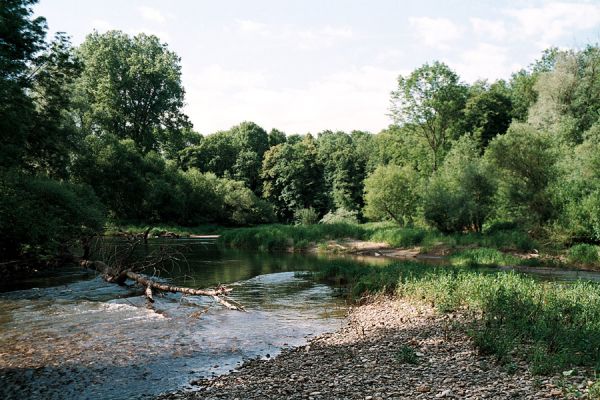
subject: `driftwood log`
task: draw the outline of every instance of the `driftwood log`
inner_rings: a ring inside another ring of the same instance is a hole
[[[231,292],[231,289],[221,285],[214,289],[197,289],[172,285],[165,283],[159,282],[145,275],[138,273],[166,262],[172,262],[175,257],[166,251],[162,251],[148,259],[136,262],[130,261],[133,254],[134,249],[140,240],[133,240],[128,245],[127,249],[117,262],[107,263],[100,261],[94,261],[82,258],[73,257],[73,261],[77,261],[82,267],[93,270],[100,273],[107,282],[123,285],[128,278],[145,288],[144,292],[147,299],[150,303],[154,302],[153,291],[162,292],[181,293],[186,295],[210,297],[225,307],[231,310],[245,311],[244,306],[226,296]],[[147,235],[146,232],[141,239],[145,242]],[[85,254],[90,254],[90,250],[86,249]]]

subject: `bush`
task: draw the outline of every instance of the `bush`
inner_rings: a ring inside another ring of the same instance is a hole
[[[61,246],[68,246],[81,237],[99,233],[104,226],[104,215],[103,208],[98,199],[89,187],[60,182],[49,179],[29,176],[14,172],[0,173],[0,245],[0,259],[12,259],[26,254],[39,257],[56,254]]]
[[[374,220],[392,220],[402,226],[407,225],[411,225],[416,214],[419,203],[420,182],[417,173],[410,167],[401,167],[393,165],[382,166],[378,167],[365,181],[365,215]]]
[[[481,232],[486,221],[492,210],[493,197],[496,190],[495,185],[479,156],[476,142],[468,137],[464,137],[458,142],[448,155],[442,167],[431,179],[423,200],[424,216],[427,222],[442,232],[447,233],[466,231]]]
[[[573,263],[588,265],[592,265],[597,263],[600,259],[598,247],[593,245],[587,244],[578,244],[571,247],[568,251],[568,260]]]
[[[336,209],[338,210],[328,212],[320,221],[320,223],[325,224],[336,224],[340,223],[353,224],[358,224],[358,211],[350,211],[343,208]]]
[[[294,220],[297,225],[312,225],[317,224],[319,220],[317,211],[312,208],[305,208],[296,210],[294,214]]]

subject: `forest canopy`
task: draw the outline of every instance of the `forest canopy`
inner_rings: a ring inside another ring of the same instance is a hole
[[[564,241],[600,242],[600,48],[597,44],[570,50],[548,49],[527,68],[514,72],[509,80],[465,82],[447,65],[436,60],[398,77],[396,87],[390,87],[392,125],[378,133],[325,131],[300,135],[275,129],[268,132],[254,122],[244,121],[226,130],[203,135],[195,131],[184,111],[185,92],[181,79],[181,58],[156,36],[144,34],[130,35],[120,31],[93,32],[78,46],[72,46],[66,33],[47,39],[45,19],[33,16],[34,0],[2,0],[0,11],[0,167],[0,252],[3,258],[52,254],[61,246],[102,231],[105,222],[173,223],[186,226],[208,223],[234,226],[278,222],[335,221],[335,216],[350,216],[353,222],[388,220],[401,225],[422,225],[444,232],[480,232],[493,225],[508,223],[538,235],[549,235]]]

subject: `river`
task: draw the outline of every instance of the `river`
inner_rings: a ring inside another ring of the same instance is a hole
[[[272,254],[238,251],[190,241],[184,252],[185,258],[178,268],[162,273],[161,279],[168,279],[176,284],[204,288],[226,283],[233,289],[231,297],[245,306],[248,312],[230,311],[209,299],[176,295],[155,296],[154,308],[148,309],[140,289],[122,287],[104,282],[100,277],[76,267],[65,268],[46,277],[14,282],[0,294],[0,399],[122,399],[143,398],[178,389],[194,390],[193,379],[230,372],[247,359],[258,357],[266,359],[273,357],[286,347],[303,345],[310,337],[340,328],[347,309],[336,289],[313,281],[304,272],[319,268],[324,263],[340,262],[340,258],[287,254]],[[580,277],[577,272],[546,276],[550,271],[528,271],[544,278],[566,280]],[[388,263],[393,261],[386,258],[354,259],[350,262]],[[146,251],[164,245],[165,241],[152,241]],[[598,280],[599,274],[587,274],[584,278]]]
[[[344,303],[331,287],[314,282],[303,273],[328,260],[290,254],[270,255],[215,248],[210,245],[191,245],[185,252],[185,262],[170,274],[162,275],[177,284],[201,288],[227,283],[233,290],[231,297],[245,306],[248,312],[230,311],[209,299],[168,294],[163,297],[155,295],[154,309],[146,309],[145,300],[138,289],[121,287],[104,282],[101,278],[75,267],[66,268],[50,276],[15,283],[19,290],[0,292],[0,399],[121,399],[142,398],[177,389],[193,389],[192,379],[230,372],[246,359],[273,357],[285,347],[302,345],[309,337],[339,328],[346,311]]]

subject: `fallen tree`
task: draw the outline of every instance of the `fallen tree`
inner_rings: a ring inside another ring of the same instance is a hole
[[[141,256],[135,252],[139,245],[146,242],[146,237],[127,236],[125,241],[111,250],[106,262],[73,256],[72,259],[77,262],[83,267],[100,273],[107,282],[124,285],[128,279],[143,287],[145,296],[150,303],[154,302],[153,291],[160,292],[181,293],[185,295],[210,297],[217,302],[231,310],[245,311],[244,307],[233,299],[226,297],[232,290],[220,284],[216,289],[198,289],[172,285],[158,281],[154,278],[146,275],[141,272],[152,270],[156,272],[165,269],[167,264],[175,268],[182,260],[182,253],[176,245],[168,246],[161,245],[157,250],[151,252],[145,256]],[[94,252],[89,247],[92,241],[84,241],[84,255],[88,256]]]

